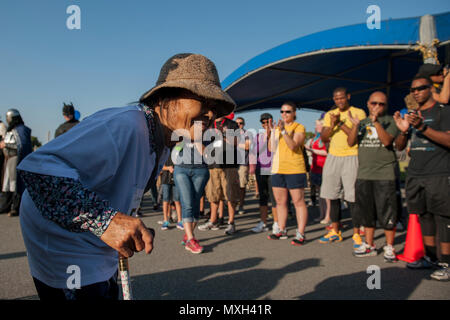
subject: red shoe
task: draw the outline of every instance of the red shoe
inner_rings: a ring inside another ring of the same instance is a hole
[[[185,246],[187,241],[187,235],[185,234],[181,243],[184,247]]]
[[[329,224],[329,225],[324,228],[328,231],[331,231],[333,229],[332,224]],[[343,224],[341,223],[339,224],[341,230],[343,228]]]
[[[186,242],[185,249],[189,251],[190,251],[195,254],[199,254],[203,252],[203,247],[199,245],[198,241],[194,238],[190,239],[192,240]]]

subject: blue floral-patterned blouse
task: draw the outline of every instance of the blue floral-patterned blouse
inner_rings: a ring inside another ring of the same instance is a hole
[[[33,201],[38,209],[44,217],[56,223],[62,227],[73,232],[84,232],[89,231],[99,237],[101,237],[119,210],[110,207],[108,201],[102,199],[95,193],[85,188],[80,181],[70,178],[52,176],[17,170],[19,173]],[[149,141],[151,150],[156,150],[154,138],[155,122],[154,111],[146,106],[141,106],[146,116],[149,132]]]

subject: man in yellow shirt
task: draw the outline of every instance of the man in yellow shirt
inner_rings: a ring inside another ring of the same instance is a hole
[[[350,95],[345,88],[339,87],[334,90],[333,97],[336,107],[325,114],[321,138],[324,143],[329,143],[329,152],[323,170],[323,177],[320,196],[325,199],[330,199],[331,204],[330,213],[332,223],[330,232],[319,240],[322,243],[329,243],[337,241],[342,241],[342,237],[340,229],[341,211],[341,207],[340,200],[343,193],[345,199],[349,204],[354,230],[353,240],[355,250],[362,242],[359,233],[360,223],[354,215],[355,189],[355,185],[358,168],[358,150],[357,145],[350,147],[347,141],[348,135],[353,125],[348,116],[361,120],[367,117],[364,110],[349,105]]]

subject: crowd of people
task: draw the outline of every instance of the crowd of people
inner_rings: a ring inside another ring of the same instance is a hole
[[[342,241],[342,207],[348,207],[353,227],[352,251],[355,258],[378,255],[373,236],[378,224],[384,231],[386,242],[382,252],[386,262],[397,261],[394,246],[395,232],[401,213],[400,187],[396,152],[407,148],[410,159],[405,186],[408,212],[420,215],[426,256],[407,265],[411,268],[436,268],[431,277],[437,280],[449,280],[450,246],[449,183],[450,171],[450,108],[448,102],[450,87],[448,69],[424,66],[411,83],[410,94],[405,100],[410,110],[389,115],[388,97],[381,91],[371,92],[367,102],[368,115],[363,109],[351,105],[351,96],[345,87],[337,87],[332,94],[334,105],[316,121],[315,136],[307,141],[305,127],[297,117],[298,104],[288,100],[280,105],[280,118],[276,123],[271,113],[261,113],[258,131],[245,129],[245,118],[234,118],[235,101],[221,88],[215,65],[203,55],[179,54],[169,59],[163,66],[155,86],[141,96],[137,105],[102,110],[78,122],[72,104],[62,107],[66,122],[55,132],[55,139],[27,156],[22,137],[31,133],[17,118],[15,111],[7,113],[8,128],[0,145],[9,163],[12,157],[11,131],[19,138],[17,175],[24,186],[20,213],[21,225],[32,277],[41,299],[75,299],[89,296],[117,298],[117,256],[130,257],[138,251],[152,252],[154,235],[139,218],[144,193],[150,191],[154,199],[158,199],[157,182],[159,177],[163,211],[162,230],[168,230],[173,205],[177,213],[176,227],[184,232],[182,243],[186,250],[196,254],[202,253],[204,249],[195,235],[196,231],[219,230],[223,225],[226,235],[231,236],[236,232],[235,217],[245,213],[245,198],[249,175],[255,175],[258,193],[260,220],[251,230],[256,233],[268,232],[268,241],[288,239],[288,215],[291,210],[296,217],[296,231],[290,242],[294,247],[307,244],[308,209],[305,200],[305,189],[310,187],[312,204],[319,206],[320,216],[318,221],[326,226],[326,232],[319,240],[323,245]],[[67,266],[74,264],[84,270],[80,290],[66,288]],[[3,192],[14,192],[9,176],[3,173]],[[209,215],[205,215],[205,200],[209,202]],[[269,214],[274,218],[270,231]],[[202,216],[208,220],[200,225]]]

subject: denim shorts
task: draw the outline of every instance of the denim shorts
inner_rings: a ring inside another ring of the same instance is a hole
[[[163,202],[165,202],[176,201],[176,202],[180,201],[179,194],[177,187],[175,185],[167,184],[162,184],[162,196]]]
[[[304,174],[273,174],[271,177],[271,183],[273,188],[280,188],[295,189],[306,188],[307,186],[307,178],[306,174],[302,173]]]

